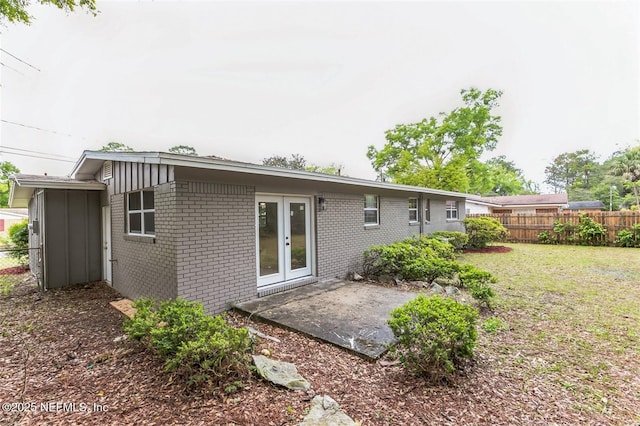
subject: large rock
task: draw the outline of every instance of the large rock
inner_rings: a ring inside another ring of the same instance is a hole
[[[445,289],[446,294],[451,295],[455,295],[461,292],[459,290],[457,287],[453,286],[446,286]]]
[[[252,357],[255,365],[260,375],[265,379],[275,384],[294,390],[308,390],[310,386],[309,382],[298,373],[294,364],[270,359],[262,355],[253,355]]]
[[[435,282],[434,281],[431,285],[430,290],[432,292],[437,293],[439,294],[444,293],[444,288],[440,285]]]
[[[352,419],[343,412],[341,410],[337,402],[330,397],[325,395],[325,396],[316,395],[312,400],[310,410],[308,414],[298,426],[355,426],[356,424]]]

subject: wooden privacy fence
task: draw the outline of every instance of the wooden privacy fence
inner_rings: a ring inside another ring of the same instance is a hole
[[[544,231],[552,231],[554,223],[558,222],[568,223],[574,225],[578,225],[580,218],[580,214],[585,214],[594,221],[603,225],[607,232],[607,245],[613,245],[618,231],[631,228],[634,224],[640,224],[640,212],[634,211],[611,212],[604,211],[600,212],[589,212],[581,213],[573,212],[551,213],[529,214],[467,214],[466,217],[475,217],[488,216],[496,218],[508,229],[510,234],[507,241],[511,242],[534,243],[538,242],[538,235]]]

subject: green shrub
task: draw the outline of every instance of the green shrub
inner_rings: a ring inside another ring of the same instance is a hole
[[[28,228],[28,220],[24,220],[24,221],[11,225],[8,230],[8,238],[10,245],[11,251],[7,252],[9,256],[18,260],[18,261],[22,266],[28,264],[29,231]]]
[[[594,246],[601,246],[607,244],[607,233],[605,228],[599,223],[595,221],[585,214],[579,214],[579,224],[574,224],[566,222],[556,221],[553,227],[553,234],[548,233],[548,241],[551,243],[576,244]],[[542,242],[539,234],[539,240]]]
[[[141,340],[155,351],[165,362],[165,369],[185,379],[188,385],[201,385],[206,384],[225,385],[245,376],[249,371],[249,361],[248,354],[252,347],[252,340],[245,328],[236,329],[227,324],[222,316],[213,317],[206,315],[201,303],[184,301],[180,299],[164,302],[159,305],[148,299],[138,299],[133,305],[136,309],[136,313],[132,319],[125,322],[124,330],[131,339]]]
[[[634,224],[631,229],[620,230],[616,235],[615,244],[620,247],[640,247],[640,224]]]
[[[542,231],[544,232],[539,233],[537,237],[539,243],[544,244],[557,244],[558,240],[556,235],[547,231]]]
[[[408,280],[432,280],[439,276],[446,276],[451,277],[457,270],[453,248],[450,244],[431,238],[424,237],[420,238],[410,238],[391,244],[374,246],[364,252],[363,273],[370,277],[378,277],[386,275],[393,276],[398,276]]]
[[[464,264],[459,266],[458,275],[461,283],[461,287],[466,287],[470,288],[472,283],[481,283],[485,284],[492,283],[496,283],[497,280],[490,272],[479,269],[473,265],[469,264]]]
[[[492,302],[496,295],[494,290],[488,283],[479,281],[471,281],[468,285],[471,292],[472,297],[479,302],[485,304],[490,310],[492,307]]]
[[[404,366],[414,373],[434,379],[441,378],[455,371],[461,360],[473,357],[473,349],[477,340],[476,324],[478,316],[477,310],[469,305],[462,304],[452,299],[445,299],[438,296],[428,297],[420,295],[402,306],[393,310],[388,323],[397,340],[396,352]]]
[[[604,227],[599,223],[595,221],[585,214],[581,214],[579,224],[577,228],[580,245],[599,246],[606,245],[606,241],[607,233]]]
[[[436,231],[431,234],[430,237],[438,240],[446,242],[452,245],[457,252],[461,250],[468,245],[469,240],[469,236],[465,233],[456,231]]]
[[[503,320],[499,318],[495,317],[490,317],[483,322],[481,326],[484,331],[491,334],[495,334],[499,332],[508,330],[509,328],[508,324]]]
[[[482,248],[486,247],[488,243],[505,240],[508,234],[508,230],[496,219],[488,216],[483,216],[475,218],[465,218],[464,221],[466,232],[469,238],[468,248]]]
[[[427,236],[420,237],[413,237],[402,240],[401,242],[409,244],[418,248],[422,251],[427,251],[424,254],[430,257],[436,257],[444,259],[453,260],[455,259],[455,254],[454,247],[451,243]]]
[[[471,265],[462,265],[455,261],[455,255],[451,244],[433,238],[423,237],[421,238],[410,238],[391,244],[374,246],[364,252],[363,274],[372,278],[378,278],[382,276],[400,277],[407,280],[418,280],[430,282],[437,278],[446,278],[451,279],[458,273],[463,288],[467,281],[479,281],[484,283],[495,282],[495,278],[488,272],[480,270]]]

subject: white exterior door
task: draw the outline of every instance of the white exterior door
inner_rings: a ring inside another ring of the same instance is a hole
[[[306,276],[311,275],[311,252],[310,199],[301,197],[263,196],[257,195],[256,200],[256,218],[258,287],[264,286]]]
[[[103,273],[102,275],[105,282],[111,283],[112,279],[111,234],[111,219],[110,206],[104,206],[102,209],[102,243]]]

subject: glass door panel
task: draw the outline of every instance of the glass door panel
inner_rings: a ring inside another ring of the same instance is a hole
[[[283,280],[284,278],[282,249],[281,245],[283,231],[282,218],[280,213],[282,204],[280,200],[258,200],[257,205],[258,250],[258,264],[259,282],[266,284]]]
[[[285,271],[286,279],[292,279],[301,277],[311,275],[310,214],[310,203],[308,198],[291,198],[284,198],[285,204],[285,210],[287,219],[285,223]]]
[[[307,267],[307,237],[306,214],[306,203],[289,202],[289,211],[290,245],[291,257],[289,270],[294,270]]]
[[[308,198],[275,196],[258,196],[256,210],[258,287],[264,286],[297,278],[311,275],[310,208],[310,202]]]

